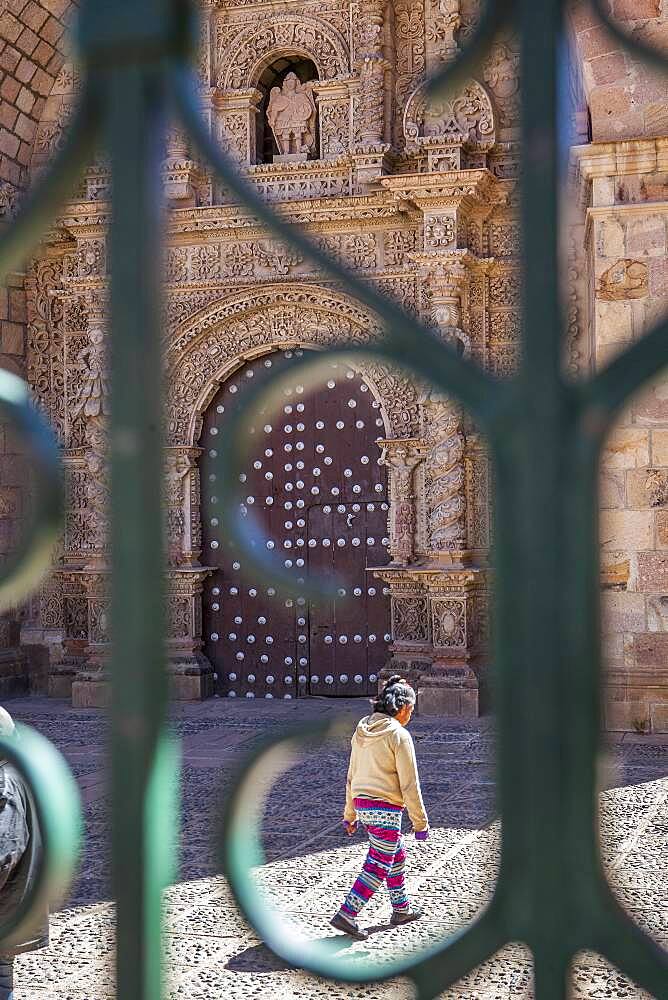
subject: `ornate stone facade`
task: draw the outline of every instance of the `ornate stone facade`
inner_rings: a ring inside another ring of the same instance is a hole
[[[424,7],[398,0],[393,11],[373,0],[305,0],[297,9],[256,4],[250,21],[244,5],[217,3],[205,6],[200,65],[203,110],[213,134],[280,214],[303,227],[318,244],[483,364],[509,368],[515,345],[518,252],[514,214],[517,153],[510,110],[495,103],[495,86],[508,102],[515,62],[502,63],[436,106],[424,100],[426,64],[450,59],[471,16],[455,2]],[[165,528],[168,569],[168,640],[176,690],[184,698],[210,694],[212,670],[202,654],[202,589],[208,570],[203,564],[198,443],[205,411],[221,384],[242,362],[273,349],[371,343],[380,330],[376,318],[316,270],[309,259],[263,230],[190,155],[187,136],[169,130],[163,177],[170,210],[165,258]],[[440,398],[402,373],[369,358],[363,376],[381,405],[384,427],[377,456],[390,472],[389,565],[377,571],[390,589],[394,627],[391,668],[410,671],[420,691],[421,709],[476,713],[485,678],[479,622],[485,618],[488,505],[484,450],[454,401]],[[47,628],[42,610],[23,626],[52,647],[52,691],[59,694],[71,683],[78,704],[103,700],[103,664],[107,630],[105,597],[108,487],[104,462],[107,395],[103,348],[103,297],[107,279],[105,242],[109,213],[106,165],[96,162],[26,278],[30,317],[29,378],[63,445],[71,497],[61,563],[47,591],[59,622]],[[45,109],[34,160],[60,139],[79,81],[67,65]]]
[[[465,45],[478,19],[478,0],[301,0],[295,6],[269,0],[202,0],[199,72],[202,114],[212,134],[281,216],[306,228],[316,242],[500,378],[515,371],[519,330],[519,228],[516,216],[520,78],[518,45],[508,32],[498,35],[474,78],[438,106],[424,103],[425,77]],[[374,339],[377,321],[317,271],[308,259],[257,226],[192,154],[188,138],[170,125],[161,173],[170,210],[164,311],[167,412],[165,503],[170,648],[176,691],[182,697],[204,697],[211,689],[211,672],[202,655],[202,541],[199,427],[218,384],[246,360],[274,347],[304,343],[315,347]],[[55,574],[21,612],[21,637],[32,664],[27,673],[15,622],[0,622],[0,686],[4,692],[32,685],[62,695],[73,687],[82,701],[104,697],[106,518],[104,367],[96,330],[103,329],[109,178],[104,159],[97,158],[25,276],[13,274],[0,297],[1,365],[26,377],[61,441],[69,491],[66,529]],[[389,564],[379,569],[392,593],[392,667],[413,672],[423,709],[474,712],[484,691],[487,555],[494,531],[489,496],[493,477],[485,444],[466,414],[401,373],[370,362],[365,373],[384,409],[378,456],[390,473]],[[568,238],[564,240],[565,372],[577,378],[604,364],[664,311],[666,297],[665,238],[668,106],[663,85],[596,23],[585,0],[574,0],[568,12],[573,53],[570,78],[575,183]],[[665,674],[668,420],[661,386],[648,391],[624,416],[604,456],[601,486],[605,648],[610,675],[604,719],[610,728],[668,729],[668,678]],[[62,141],[79,85],[78,70],[68,62],[67,22],[75,4],[38,1],[10,10],[0,26],[3,114],[0,156],[0,224],[11,218],[26,188]],[[283,93],[290,73],[311,94],[316,116],[296,117],[306,155],[282,152],[267,114],[273,88]],[[8,434],[1,449],[0,543],[6,552],[16,544],[24,508],[24,457]],[[649,38],[661,29],[659,9],[629,5],[614,15]]]

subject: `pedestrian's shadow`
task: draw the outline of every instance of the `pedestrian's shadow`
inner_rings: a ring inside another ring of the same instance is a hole
[[[225,966],[227,970],[235,972],[266,972],[288,970],[291,966],[275,955],[266,945],[261,943],[250,947],[229,959]],[[342,954],[358,942],[344,934],[334,934],[311,940],[311,943],[320,945],[325,954],[334,956]],[[380,932],[394,929],[390,923],[372,925],[368,930],[370,935]],[[362,953],[356,953],[357,957],[362,957]]]

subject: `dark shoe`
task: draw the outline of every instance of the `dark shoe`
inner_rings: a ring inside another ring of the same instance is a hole
[[[330,921],[332,926],[358,940],[366,940],[369,935],[367,930],[359,927],[356,921],[343,915],[339,911]]]
[[[394,910],[391,917],[390,922],[392,926],[398,926],[412,922],[422,917],[423,915],[423,911],[419,909],[412,909],[406,911]]]

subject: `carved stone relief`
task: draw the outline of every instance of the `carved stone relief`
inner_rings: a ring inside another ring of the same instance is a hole
[[[253,23],[230,38],[231,33],[218,32],[217,64],[218,68],[217,85],[224,90],[235,90],[255,86],[260,70],[275,51],[275,58],[286,52],[300,53],[314,61],[320,81],[347,74],[350,66],[348,48],[343,38],[334,27],[323,20],[307,14],[277,14],[272,12],[269,20],[259,24],[253,18]]]

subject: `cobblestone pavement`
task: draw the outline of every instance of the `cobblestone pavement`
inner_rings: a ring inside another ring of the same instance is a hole
[[[498,855],[498,832],[493,799],[493,734],[489,721],[467,723],[415,717],[412,726],[433,833],[425,844],[408,837],[408,891],[424,905],[425,918],[409,927],[390,929],[387,897],[382,893],[364,912],[364,923],[375,930],[367,942],[353,943],[334,932],[327,922],[349,887],[364,856],[363,837],[343,838],[339,821],[347,761],[347,740],[336,741],[286,772],[269,798],[263,825],[266,864],[256,874],[258,884],[288,921],[307,938],[327,939],[335,954],[376,959],[381,965],[398,955],[410,955],[466,924],[491,896]],[[211,1000],[215,997],[319,1000],[324,997],[399,1000],[413,996],[409,983],[399,980],[364,987],[322,982],[282,967],[238,914],[211,854],[213,814],[239,761],[258,738],[303,720],[348,715],[351,724],[367,711],[367,702],[319,700],[261,703],[214,701],[174,708],[173,725],[185,748],[180,879],[166,894],[167,928],[164,953],[170,971],[166,997]],[[86,847],[81,872],[64,909],[52,916],[50,948],[17,959],[17,1000],[98,1000],[113,996],[113,908],[109,900],[105,781],[104,716],[98,711],[76,711],[59,702],[31,698],[9,704],[15,717],[38,728],[63,750],[81,786],[86,812]],[[668,946],[668,743],[658,738],[627,736],[611,740],[602,764],[601,824],[605,863],[618,892],[635,919]],[[506,948],[443,996],[465,1000],[528,1000],[532,995],[530,958],[520,945]],[[596,955],[582,955],[574,972],[574,998],[638,998],[647,996]]]

